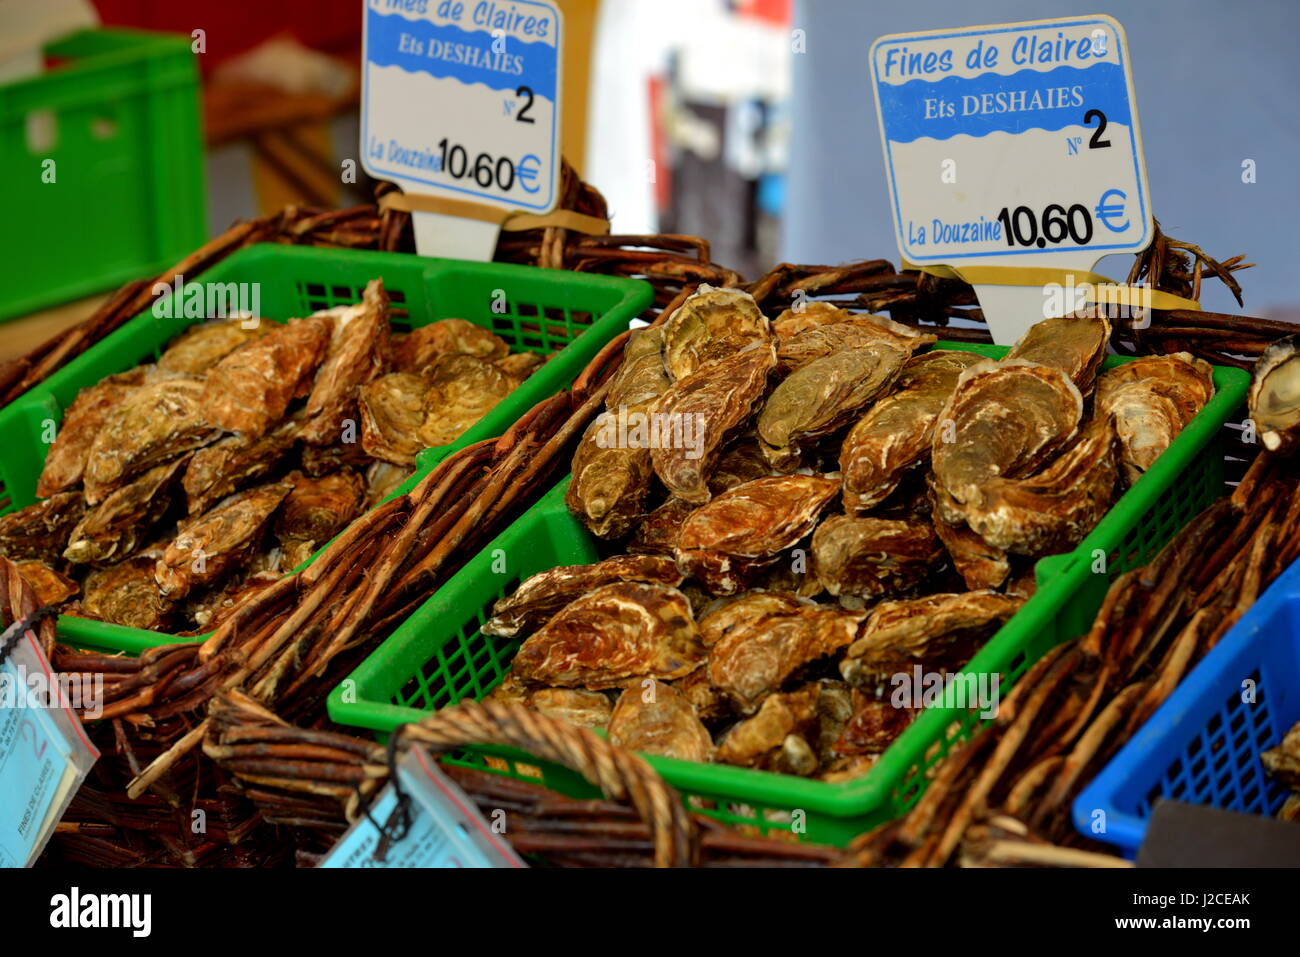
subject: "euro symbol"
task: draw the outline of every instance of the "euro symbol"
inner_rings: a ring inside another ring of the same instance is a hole
[[[1121,233],[1130,226],[1128,218],[1118,225],[1113,225],[1111,220],[1125,214],[1125,205],[1126,195],[1123,191],[1116,189],[1110,189],[1102,195],[1094,211],[1099,221],[1112,232]],[[1115,203],[1107,202],[1113,197],[1118,197],[1119,202]]]
[[[540,169],[540,159],[533,154],[527,154],[516,164],[516,174],[520,182],[521,187],[529,194],[537,193],[540,188],[540,184],[536,182]]]

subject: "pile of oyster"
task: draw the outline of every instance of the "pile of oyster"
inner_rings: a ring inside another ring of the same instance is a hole
[[[511,354],[505,340],[463,319],[445,319],[400,335],[391,332],[388,297],[380,279],[368,284],[361,302],[281,323],[243,319],[205,323],[191,328],[168,344],[157,362],[117,374],[81,391],[68,409],[49,449],[37,488],[40,502],[0,518],[0,554],[16,561],[44,604],[74,599],[66,613],[147,629],[184,633],[211,630],[248,597],[299,565],[370,505],[385,497],[412,473],[418,450],[451,442],[520,384],[544,359],[532,353]]]
[[[530,578],[496,605],[484,633],[523,640],[510,672],[492,694],[589,727],[604,728],[615,743],[649,753],[840,780],[866,772],[927,702],[914,677],[958,670],[1032,592],[1034,559],[1071,548],[1096,524],[1125,486],[1138,478],[1212,396],[1211,367],[1187,354],[1139,359],[1099,375],[1111,330],[1104,319],[1073,317],[1041,321],[999,362],[965,351],[933,349],[935,338],[889,320],[813,302],[769,320],[745,292],[705,286],[663,324],[634,334],[603,413],[587,430],[573,459],[566,505],[591,531],[624,552],[593,565],[556,568]]]

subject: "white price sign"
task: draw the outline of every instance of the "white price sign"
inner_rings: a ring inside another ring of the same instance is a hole
[[[537,0],[367,0],[363,31],[364,59],[361,128],[362,165],[373,178],[397,182],[408,192],[544,215],[557,204],[560,172],[559,109],[561,77],[562,17],[554,3]]]
[[[870,61],[898,244],[905,259],[918,264],[1022,266],[1090,270],[1103,255],[1144,249],[1153,236],[1148,186],[1125,33],[1113,17],[1091,16],[886,36],[872,44]],[[1043,315],[1041,308],[1025,312],[1033,295],[1025,286],[975,285],[996,341],[1008,342]]]

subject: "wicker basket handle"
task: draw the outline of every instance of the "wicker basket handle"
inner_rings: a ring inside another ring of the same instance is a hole
[[[474,744],[491,744],[521,748],[541,759],[566,766],[580,773],[612,800],[628,799],[653,832],[656,867],[693,866],[697,849],[695,826],[677,794],[643,759],[614,745],[588,730],[548,717],[518,705],[466,701],[400,729],[401,745],[418,744],[438,753]]]

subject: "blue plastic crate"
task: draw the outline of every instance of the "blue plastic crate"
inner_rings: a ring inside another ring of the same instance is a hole
[[[1136,734],[1077,798],[1072,809],[1075,826],[1082,835],[1117,846],[1125,856],[1133,858],[1144,839],[1154,804],[1161,798],[1267,816],[1275,815],[1289,791],[1265,773],[1259,754],[1277,745],[1288,730],[1300,720],[1300,561],[1293,564],[1200,662]],[[1094,830],[1094,820],[1105,830]]]

